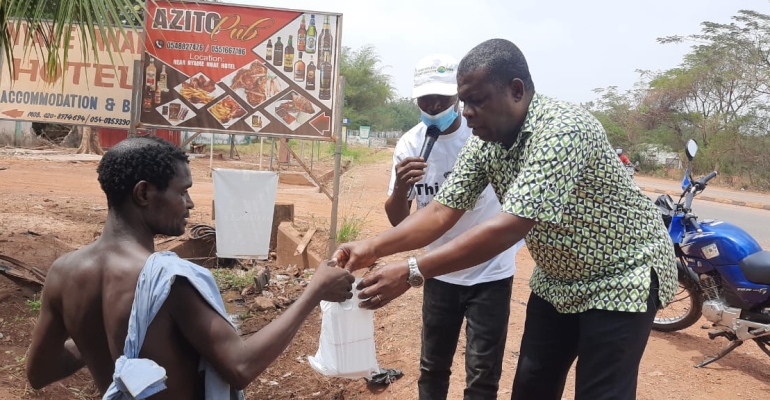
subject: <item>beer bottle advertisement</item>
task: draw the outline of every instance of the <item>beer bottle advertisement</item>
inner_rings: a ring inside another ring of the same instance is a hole
[[[153,96],[143,105],[139,123],[148,127],[195,130],[236,134],[261,134],[279,136],[311,137],[317,140],[332,140],[332,120],[335,97],[337,46],[340,40],[337,27],[342,15],[215,3],[183,3],[171,1],[147,2],[145,49],[143,68],[145,87],[154,89],[162,96]],[[322,22],[323,40],[316,40],[316,23]],[[310,56],[318,49],[319,58]],[[163,70],[163,82],[157,79]]]
[[[315,81],[316,83],[316,67],[313,60],[313,56],[310,54],[310,61],[306,69],[306,75],[305,80],[306,82],[305,89],[309,91],[314,91],[316,88]]]

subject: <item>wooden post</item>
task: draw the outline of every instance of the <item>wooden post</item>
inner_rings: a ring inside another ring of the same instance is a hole
[[[284,138],[280,138],[279,143],[278,160],[279,164],[288,164],[289,160],[289,151],[288,139]]]

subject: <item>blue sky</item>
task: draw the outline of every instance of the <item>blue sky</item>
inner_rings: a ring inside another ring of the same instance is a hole
[[[342,44],[355,49],[367,44],[374,45],[381,57],[384,71],[392,77],[393,84],[400,96],[410,96],[414,65],[424,55],[437,52],[449,54],[459,59],[475,45],[485,40],[498,37],[513,41],[521,48],[528,60],[538,92],[573,102],[584,102],[597,98],[592,89],[610,86],[628,89],[638,80],[636,69],[657,70],[675,67],[689,49],[689,45],[657,44],[656,37],[699,33],[702,21],[726,22],[741,9],[751,9],[770,14],[770,3],[766,0],[653,0],[641,1],[593,0],[552,0],[522,1],[483,0],[461,1],[395,0],[381,1],[339,0],[237,0],[236,3],[273,7],[343,13]]]

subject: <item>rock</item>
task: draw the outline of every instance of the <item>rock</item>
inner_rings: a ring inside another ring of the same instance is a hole
[[[292,277],[299,277],[302,272],[298,266],[296,265],[291,265],[286,269],[285,273]]]
[[[244,288],[241,293],[241,297],[245,297],[254,293],[254,286],[250,286],[245,288]]]
[[[271,310],[275,309],[275,303],[270,299],[260,296],[261,297],[256,297],[251,307],[252,310],[261,311]]]
[[[280,282],[285,282],[289,280],[289,276],[287,275],[282,274],[278,274],[277,276],[276,274],[276,280]]]
[[[277,306],[278,306],[284,307],[289,305],[292,303],[287,297],[281,296],[279,296],[275,298],[275,302]]]

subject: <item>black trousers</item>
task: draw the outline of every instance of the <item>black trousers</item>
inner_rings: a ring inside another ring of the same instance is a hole
[[[464,391],[464,399],[496,399],[501,373],[509,319],[512,284],[513,277],[501,280],[469,286],[454,285],[434,279],[427,280],[424,286],[422,342],[418,388],[420,400],[443,400],[447,398],[452,364],[457,345],[463,319],[466,319],[466,350],[465,357],[466,387]]]
[[[658,297],[658,279],[653,271],[650,294],[647,300],[647,311],[643,313],[597,310],[574,314],[561,314],[549,303],[534,294],[529,298],[519,360],[511,395],[511,400],[561,400],[567,375],[573,362],[577,357],[576,376],[576,400],[636,400],[637,379],[639,364],[645,349],[655,316],[660,303]]]

